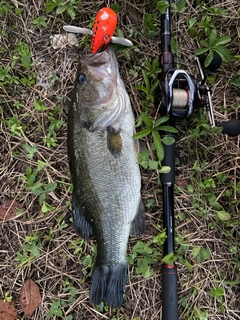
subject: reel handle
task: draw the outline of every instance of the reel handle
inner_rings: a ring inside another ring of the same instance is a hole
[[[239,135],[240,133],[240,119],[233,119],[226,122],[223,122],[217,123],[218,128],[219,127],[223,127],[222,133],[226,134],[231,137],[235,137]]]

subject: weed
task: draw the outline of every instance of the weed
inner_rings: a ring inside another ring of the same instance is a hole
[[[4,301],[9,302],[13,301],[12,300],[12,297],[8,291],[6,293],[5,291],[4,297]]]
[[[77,12],[79,5],[80,7],[81,0],[71,0],[67,1],[63,0],[50,0],[45,3],[46,11],[47,14],[52,12],[52,11],[56,9],[56,14],[61,14],[66,12],[71,18],[73,20],[74,20],[76,15],[76,10]]]
[[[11,136],[13,136],[22,137],[23,133],[24,129],[25,131],[26,126],[21,123],[17,114],[15,114],[7,120],[5,120],[11,132]]]
[[[192,320],[208,320],[210,315],[209,314],[207,311],[204,311],[197,307],[194,307],[194,319]]]
[[[169,172],[170,168],[168,167],[161,167],[161,162],[164,157],[164,148],[163,143],[169,145],[175,142],[174,138],[170,136],[166,136],[161,138],[159,131],[167,131],[172,133],[176,133],[178,132],[176,128],[166,125],[162,125],[170,119],[166,116],[160,118],[155,121],[149,116],[145,113],[141,111],[139,126],[142,122],[145,126],[144,130],[139,132],[134,135],[134,139],[140,139],[149,135],[151,135],[153,140],[152,149],[156,151],[158,161],[150,160],[149,159],[150,152],[146,151],[141,152],[138,156],[138,160],[141,165],[145,168],[155,169],[159,168],[159,173],[165,173]]]
[[[47,17],[45,16],[40,16],[32,20],[32,24],[36,26],[37,28],[41,30],[43,28],[41,27],[47,28]]]
[[[40,250],[42,246],[39,242],[39,238],[38,235],[35,235],[31,236],[26,236],[25,238],[25,242],[22,246],[22,249],[23,253],[19,252],[15,253],[17,254],[17,257],[14,259],[19,262],[19,264],[16,268],[20,268],[25,265],[28,265],[29,269],[31,266],[31,264],[34,259],[40,257]]]
[[[164,242],[166,236],[165,231],[161,232],[151,240],[146,243],[139,241],[134,245],[132,249],[132,253],[127,257],[127,259],[130,265],[132,265],[136,262],[136,267],[135,269],[136,273],[140,274],[145,278],[147,278],[155,274],[151,267],[155,262],[160,261],[160,252],[159,247],[155,247],[158,246],[162,246]]]
[[[12,8],[14,8],[12,4],[9,3],[9,1],[3,0],[1,1],[0,10],[0,16],[2,16],[6,15],[14,9]]]
[[[156,89],[159,85],[159,82],[158,75],[161,71],[160,67],[159,69],[159,64],[158,59],[153,59],[153,61],[152,62],[148,61],[146,63],[147,70],[142,69],[143,83],[143,85],[138,85],[136,88],[137,90],[142,91],[146,94],[146,103],[153,102],[154,102],[154,94],[156,90]],[[152,77],[152,83],[151,80],[150,80]]]
[[[61,304],[60,300],[56,301],[52,301],[50,309],[46,314],[47,318],[51,318],[53,316],[57,316],[61,317],[63,314],[61,308]]]
[[[216,29],[213,29],[209,35],[208,41],[206,40],[201,40],[200,42],[203,47],[198,49],[195,53],[196,55],[200,55],[206,53],[207,53],[207,56],[205,60],[204,65],[205,67],[209,66],[212,61],[214,57],[214,52],[215,52],[221,57],[224,62],[228,62],[230,60],[231,56],[231,55],[228,49],[223,45],[225,45],[231,41],[231,36],[227,35],[218,36],[217,31]]]
[[[12,85],[13,84],[19,84],[19,79],[18,77],[11,74],[12,68],[9,66],[5,66],[7,67],[0,66],[0,86],[3,86],[8,84]]]
[[[35,65],[35,62],[33,62],[31,57],[32,55],[29,47],[27,43],[20,41],[18,41],[14,49],[14,54],[13,58],[12,67],[14,67],[19,60],[20,64],[22,67],[27,69]]]
[[[46,318],[51,318],[53,316],[57,316],[62,317],[64,308],[71,304],[72,304],[76,301],[76,297],[77,291],[70,280],[66,279],[67,280],[62,280],[62,295],[65,297],[58,300],[54,300],[51,302],[51,306],[46,315],[48,317]],[[73,320],[73,315],[69,314],[64,318],[67,320]]]
[[[33,170],[30,166],[27,166],[26,171],[26,175],[21,177],[27,190],[30,191],[35,195],[39,196],[39,203],[41,207],[43,213],[46,213],[55,209],[56,208],[52,206],[46,202],[47,195],[55,190],[57,186],[57,183],[53,182],[49,183],[46,184],[42,182],[37,180],[37,177],[39,173],[42,169],[48,165],[44,162],[38,160],[37,164],[37,168]],[[31,147],[31,153],[26,156],[30,157],[33,155],[32,152],[35,152],[36,149],[33,147]],[[29,153],[29,146],[27,150]]]
[[[208,249],[205,249],[200,246],[199,246],[192,248],[192,256],[196,258],[199,263],[201,263],[205,260],[207,260],[211,258],[211,257],[210,253]]]

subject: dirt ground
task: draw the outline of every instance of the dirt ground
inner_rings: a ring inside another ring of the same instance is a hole
[[[152,272],[148,279],[136,272],[137,259],[129,268],[129,277],[125,293],[125,303],[118,310],[102,305],[95,309],[89,302],[88,294],[91,270],[95,253],[95,242],[84,243],[75,233],[72,225],[70,207],[72,187],[68,164],[66,144],[66,127],[68,105],[75,77],[79,55],[89,51],[89,40],[77,35],[79,47],[64,44],[61,48],[54,49],[50,38],[57,34],[66,34],[61,27],[68,24],[87,27],[105,1],[29,1],[1,1],[0,6],[1,19],[0,32],[0,205],[7,205],[7,200],[15,200],[22,208],[12,220],[0,223],[0,297],[11,296],[18,311],[18,319],[25,319],[19,303],[19,294],[23,283],[30,278],[38,284],[42,297],[42,302],[31,318],[35,320],[52,319],[82,320],[99,319],[125,320],[132,319],[150,320],[161,319],[161,268],[162,248],[152,241],[162,230],[162,204],[158,170],[142,170],[142,195],[146,210],[147,223],[145,236],[140,239],[129,239],[128,255],[132,254],[137,241],[142,241],[161,253],[149,264]],[[182,320],[208,319],[215,320],[240,320],[240,274],[239,237],[240,223],[239,211],[240,205],[240,137],[232,138],[222,134],[215,134],[206,127],[207,119],[205,112],[196,111],[191,119],[178,121],[175,209],[177,263],[179,280],[179,313]],[[240,41],[239,0],[205,1],[205,10],[202,1],[186,1],[186,9],[173,14],[172,27],[173,37],[179,47],[176,62],[180,67],[195,75],[194,54],[204,36],[204,27],[198,26],[195,36],[190,35],[188,25],[190,17],[200,21],[205,16],[210,17],[209,25],[214,24],[219,34],[229,34],[232,39],[228,47],[232,55],[231,61],[222,64],[219,70],[207,73],[211,85],[216,121],[226,121],[232,118],[239,118],[240,89],[230,80],[239,73]],[[154,0],[130,1],[122,0],[116,3],[120,6],[118,27],[125,37],[132,40],[134,47],[117,53],[120,71],[130,97],[136,120],[142,110],[157,120],[160,115],[150,100],[146,105],[146,95],[135,87],[143,83],[142,69],[147,70],[146,62],[159,57],[160,29],[160,14]],[[76,15],[74,22],[66,11],[57,12],[57,6],[47,13],[46,9],[57,3],[75,8]],[[32,21],[41,16],[46,18],[40,27]],[[229,11],[219,14],[206,8],[217,8]],[[146,138],[145,143],[150,149],[152,138]]]

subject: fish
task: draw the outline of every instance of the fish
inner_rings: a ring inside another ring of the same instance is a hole
[[[84,56],[80,59],[73,93],[68,113],[68,133],[67,142],[69,163],[73,186],[72,203],[72,211],[74,228],[76,233],[86,240],[95,237],[97,246],[97,254],[92,273],[89,295],[90,302],[95,305],[99,304],[103,301],[113,307],[120,307],[123,302],[123,297],[128,271],[128,265],[126,257],[129,236],[140,236],[144,234],[145,228],[145,216],[144,207],[141,197],[141,176],[139,166],[137,162],[138,142],[133,136],[135,132],[135,121],[129,97],[121,77],[113,45],[109,44],[105,51],[96,54],[91,53]]]

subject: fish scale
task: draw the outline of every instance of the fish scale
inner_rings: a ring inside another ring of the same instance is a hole
[[[68,151],[70,168],[73,184],[73,219],[76,232],[86,239],[95,234],[97,245],[97,255],[93,271],[90,292],[90,301],[95,304],[105,301],[111,306],[119,307],[123,301],[123,295],[127,274],[126,254],[129,235],[139,235],[143,233],[145,225],[144,211],[141,201],[141,179],[139,167],[137,163],[137,150],[136,141],[132,138],[134,131],[134,119],[129,98],[119,73],[117,62],[113,48],[109,46],[106,51],[84,57],[80,61],[77,78],[68,116]]]

